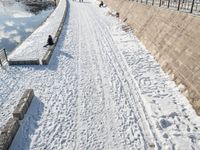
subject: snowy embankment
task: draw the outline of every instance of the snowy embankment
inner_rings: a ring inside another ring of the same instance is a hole
[[[60,0],[60,1],[58,4],[58,5],[52,14],[48,17],[44,23],[40,26],[20,45],[10,54],[8,58],[12,60],[28,60],[41,59],[44,55],[48,48],[49,47],[45,48],[43,46],[47,43],[48,35],[52,35],[52,37],[55,37],[57,31],[63,18],[65,12],[66,6],[66,0]]]
[[[160,67],[154,59],[136,37],[129,33],[122,30],[123,24],[117,19],[107,14],[108,10],[105,8],[99,8],[97,3],[91,0],[84,3],[70,1],[69,5],[68,16],[65,22],[64,27],[54,52],[51,62],[48,66],[31,66],[9,67],[4,70],[0,70],[0,127],[6,122],[22,94],[24,89],[31,88],[34,90],[35,96],[16,136],[11,146],[10,150],[45,149],[52,150],[56,149],[63,150],[80,150],[87,149],[94,150],[98,149],[113,150],[150,149],[183,149],[190,150],[194,149],[198,150],[200,146],[200,119],[195,113],[188,102],[168,76],[164,74]]]

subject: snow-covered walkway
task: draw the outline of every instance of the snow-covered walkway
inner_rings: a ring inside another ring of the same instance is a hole
[[[188,101],[181,95],[178,89],[172,81],[162,71],[153,58],[136,38],[131,33],[127,33],[122,30],[122,24],[114,17],[107,15],[107,9],[98,7],[97,1],[85,1],[81,3],[70,0],[69,5],[68,15],[61,35],[50,63],[47,67],[41,66],[30,66],[10,67],[0,71],[0,128],[5,123],[24,90],[28,88],[33,88],[36,96],[31,105],[11,146],[11,150],[25,150],[29,149],[38,150],[43,149],[54,150],[70,150],[74,149],[79,150],[88,149],[92,150],[103,149],[107,150],[154,149],[199,149],[200,145],[200,118],[196,116]]]

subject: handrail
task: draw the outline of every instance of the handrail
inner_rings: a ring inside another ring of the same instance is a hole
[[[0,50],[0,65],[3,66],[4,62],[8,62],[7,54],[5,48],[1,49]]]
[[[168,8],[174,10],[190,13],[197,15],[200,15],[200,0],[128,0],[130,1],[134,1],[140,3],[142,3],[146,5],[158,6],[159,7],[164,7],[168,9]]]

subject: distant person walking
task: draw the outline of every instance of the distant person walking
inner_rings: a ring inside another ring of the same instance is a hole
[[[43,46],[46,47],[49,45],[52,46],[54,43],[51,35],[48,36],[47,44]]]

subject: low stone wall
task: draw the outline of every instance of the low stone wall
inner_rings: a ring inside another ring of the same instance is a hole
[[[60,35],[63,28],[66,16],[67,6],[64,13],[64,15],[61,22],[59,27],[55,35],[54,40],[54,45],[50,47],[49,48],[45,54],[42,59],[42,64],[44,65],[48,65],[54,50],[56,45],[58,41],[58,39]]]
[[[20,100],[13,113],[13,117],[18,118],[20,120],[22,120],[24,117],[24,115],[27,111],[32,101],[34,94],[33,90],[31,89],[27,89],[29,90],[26,90]]]
[[[7,56],[5,49],[0,49],[0,65],[3,66],[5,62],[7,62],[8,61]]]
[[[44,65],[48,65],[54,50],[54,48],[50,49],[47,50],[49,51],[47,51],[42,59],[42,64]]]
[[[19,121],[20,120],[22,120],[29,107],[34,96],[34,93],[32,89],[27,89],[22,96],[18,104],[15,108],[14,112],[13,113],[13,117],[12,119],[11,117],[5,125],[0,134],[0,150],[8,150],[20,126]]]
[[[34,59],[36,60],[8,60],[8,64],[11,65],[39,65],[40,64],[39,59]]]
[[[200,115],[200,49],[200,18],[191,14],[161,8],[154,6],[147,5],[131,1],[125,0],[104,0],[104,4],[105,3],[112,9],[118,12],[121,19],[126,21],[127,24],[131,26],[134,30],[134,34],[141,40],[146,47],[155,57],[165,72],[171,75],[176,83],[182,87],[182,91],[185,95],[190,101],[197,113]]]
[[[50,46],[44,55],[45,56],[41,55],[42,58],[35,59],[34,58],[27,58],[28,60],[25,60],[26,58],[20,57],[13,58],[12,55],[8,60],[8,64],[11,65],[39,65],[41,64],[46,65],[48,64],[53,53],[53,51],[57,43],[59,37],[61,33],[62,29],[64,25],[65,18],[66,16],[67,6],[65,7],[61,7],[63,8],[62,10],[63,16],[60,17],[58,23],[57,21],[57,25],[55,29],[55,32],[52,34],[51,35],[54,39],[54,43],[56,43],[52,46]],[[44,23],[50,18],[53,12],[48,17],[40,26],[43,27]],[[60,4],[60,0],[55,0],[57,5],[62,6],[64,6]],[[37,34],[33,34],[37,31],[35,30],[32,34],[36,35]],[[51,29],[50,25],[49,27],[48,25],[47,28]],[[43,44],[39,49],[41,48],[41,49],[43,48]],[[39,29],[39,28],[40,27],[36,28]],[[36,58],[37,58],[37,56],[35,57]],[[25,40],[24,42],[26,42]],[[43,51],[44,49],[43,50],[40,51]],[[21,44],[22,46],[22,43]]]
[[[19,124],[19,120],[16,118],[10,118],[6,124],[4,129],[2,131],[0,135],[0,150],[8,150],[10,145],[11,145],[12,141],[14,138],[18,130],[20,125]]]

